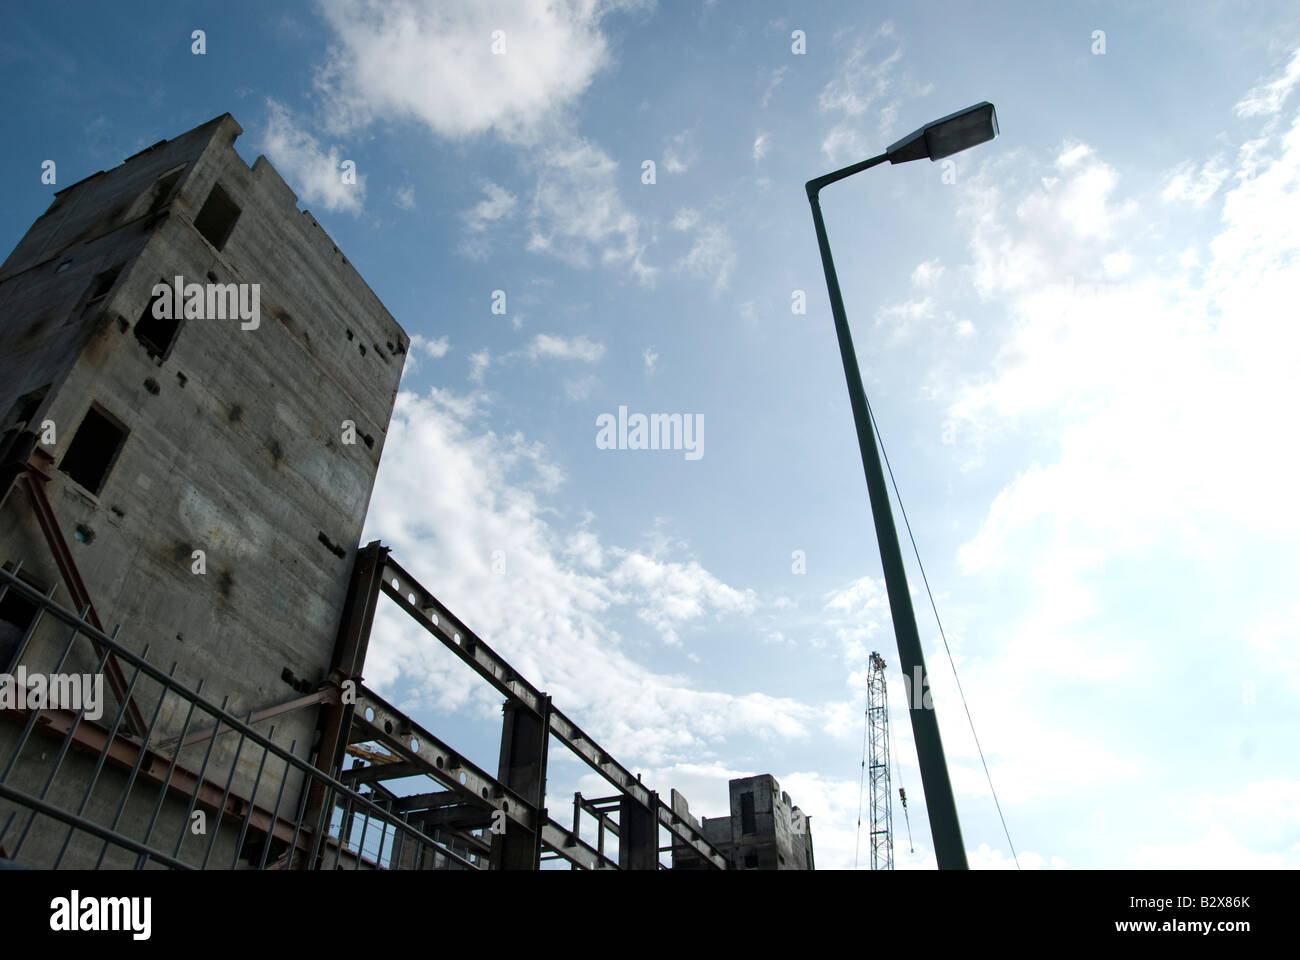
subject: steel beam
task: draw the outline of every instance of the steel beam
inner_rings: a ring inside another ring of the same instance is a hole
[[[628,797],[621,799],[619,810],[619,862],[624,870],[657,870],[659,865],[658,854],[658,836],[659,822],[655,814],[658,805],[658,794],[652,794],[654,802],[649,808]]]
[[[31,506],[75,607],[86,611],[85,618],[97,631],[104,632],[104,628],[95,609],[71,551],[63,535],[56,516],[43,488],[50,478],[43,469],[54,461],[46,451],[37,449],[30,456],[25,470],[17,477],[24,485]],[[136,736],[143,736],[146,731],[143,715],[132,698],[126,694],[127,685],[118,660],[110,653],[104,661],[104,671],[110,687],[118,701],[126,706],[125,721],[130,732]],[[97,654],[104,658],[105,650],[92,636],[92,646]]]
[[[604,855],[553,820],[548,820],[541,829],[543,849],[553,853],[581,869],[588,870],[619,870],[619,864]]]
[[[379,541],[373,541],[357,552],[327,681],[338,696],[321,706],[317,727],[318,737],[316,768],[328,777],[337,776],[341,771],[355,709],[355,695],[362,682],[361,671],[366,655],[379,593],[379,579],[382,575],[388,551]],[[324,785],[314,780],[303,787],[309,790],[307,801],[307,822],[320,824],[326,802]]]
[[[362,686],[358,690],[357,711],[354,716],[354,728],[364,739],[377,741],[407,761],[419,764],[423,772],[453,792],[464,802],[503,812],[508,825],[530,832],[535,831],[538,820],[532,807],[517,793],[461,756],[440,740],[366,687]]]
[[[541,704],[543,715],[539,716],[512,699],[503,705],[503,726],[497,779],[516,792],[535,812],[536,822],[541,823],[547,819],[544,807],[549,738],[547,721],[550,708],[550,697],[545,697]],[[534,870],[538,868],[541,851],[540,831],[525,832],[507,829],[492,836],[492,869]]]
[[[576,725],[553,706],[546,710],[547,696],[518,674],[508,662],[473,632],[391,557],[386,557],[382,574],[382,590],[423,627],[505,696],[519,703],[540,717],[544,711],[548,712],[550,732],[623,793],[650,808],[652,794],[630,772],[615,761]],[[656,797],[658,819],[664,826],[708,863],[719,869],[728,869],[727,859],[690,823],[677,817]]]

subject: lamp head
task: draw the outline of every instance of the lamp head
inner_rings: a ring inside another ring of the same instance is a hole
[[[993,139],[999,133],[994,105],[985,101],[927,124],[889,147],[886,152],[891,164],[926,158],[935,161]]]

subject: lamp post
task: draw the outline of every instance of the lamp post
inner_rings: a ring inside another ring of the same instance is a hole
[[[899,543],[864,390],[818,199],[822,188],[889,160],[893,164],[926,158],[938,160],[994,138],[998,131],[993,104],[983,102],[928,124],[889,147],[885,153],[808,181],[805,188],[810,202],[856,428],[899,653],[899,662],[909,691],[908,706],[937,861],[939,869],[966,869],[968,864],[934,708],[926,705],[929,684]]]

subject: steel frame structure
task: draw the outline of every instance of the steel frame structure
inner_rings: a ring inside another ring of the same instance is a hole
[[[0,797],[16,808],[0,826],[0,857],[19,858],[38,818],[59,822],[67,834],[49,866],[61,866],[75,834],[103,842],[93,866],[114,865],[296,869],[536,869],[544,862],[561,859],[576,869],[659,869],[662,851],[687,847],[707,866],[728,870],[731,864],[687,818],[679,816],[400,566],[378,540],[357,551],[328,677],[312,693],[238,716],[203,696],[203,680],[192,690],[148,660],[148,647],[137,656],[102,626],[43,492],[43,454],[7,435],[0,494],[23,482],[77,610],[56,601],[57,584],[43,593],[20,578],[21,563],[0,571],[0,600],[10,589],[37,609],[6,669],[20,663],[43,619],[50,618],[67,631],[59,666],[79,641],[92,645],[117,701],[116,715],[101,722],[86,719],[84,711],[44,706],[3,711],[0,716],[22,724],[9,757],[0,756]],[[384,596],[505,697],[499,759],[496,775],[481,769],[365,685],[362,676],[374,615]],[[614,795],[592,800],[575,795],[572,825],[560,824],[545,808],[548,751],[552,737],[612,785]],[[295,741],[286,748],[253,726],[303,708],[318,710],[315,745],[304,759]],[[38,793],[15,785],[14,771],[34,737],[59,744]],[[110,787],[106,768],[126,778],[109,823],[86,816],[88,804]],[[180,835],[165,843],[158,838],[160,815],[168,801],[172,812],[185,808]],[[197,810],[212,818],[214,826],[205,844],[185,835],[185,827]],[[239,736],[223,783],[213,748],[219,739]],[[129,802],[147,798],[152,812],[141,824],[123,816]],[[391,783],[423,776],[431,790],[401,795]],[[273,805],[259,793],[268,764],[279,778]],[[64,762],[72,751],[93,759],[93,770],[74,774]],[[596,819],[597,844],[582,840],[583,812]],[[224,835],[230,863],[212,861],[218,835]],[[160,716],[185,716],[179,732],[159,726]],[[257,767],[255,779],[237,775],[241,758]],[[617,858],[605,852],[606,832],[618,837]],[[669,832],[669,846],[660,846],[660,830]]]
[[[376,540],[359,550],[329,683],[341,692],[349,686],[357,691],[356,704],[345,704],[341,695],[324,720],[321,757],[332,756],[335,776],[345,773],[340,766],[349,746],[369,742],[380,743],[397,762],[366,766],[362,775],[378,783],[410,776],[413,771],[431,778],[449,794],[438,813],[439,825],[458,832],[459,839],[492,817],[507,827],[492,835],[486,862],[493,869],[535,869],[544,861],[560,859],[579,869],[659,869],[660,828],[716,869],[729,869],[730,863],[691,822],[681,817],[558,708],[389,555],[389,549]],[[506,698],[497,776],[480,769],[365,686],[360,673],[379,596],[386,596],[428,633]],[[566,827],[551,817],[544,805],[548,750],[551,736],[615,787],[615,796],[592,801],[575,795],[572,827]],[[598,842],[594,847],[580,838],[583,811],[597,818]],[[618,860],[604,854],[604,833],[618,836]],[[616,806],[619,819],[609,816]]]

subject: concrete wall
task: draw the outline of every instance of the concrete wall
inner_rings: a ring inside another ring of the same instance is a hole
[[[718,851],[729,857],[733,869],[788,870],[810,870],[814,868],[810,822],[792,802],[788,794],[781,791],[778,782],[768,774],[753,777],[734,779],[729,782],[731,816],[701,819],[696,825]],[[683,844],[675,843],[673,851],[673,869],[705,869],[705,863]],[[673,812],[696,823],[681,797],[673,791]]]
[[[240,715],[300,696],[281,677],[285,669],[314,687],[328,671],[347,584],[410,339],[264,157],[248,167],[232,147],[242,128],[225,115],[61,192],[0,268],[0,413],[0,430],[11,425],[18,399],[45,387],[34,421],[53,420],[57,441],[43,448],[61,465],[72,437],[93,403],[130,431],[101,491],[90,492],[56,469],[46,490],[102,621],[134,652],[150,646],[149,659],[191,687],[203,679],[205,695]],[[244,331],[239,320],[186,319],[166,355],[153,358],[134,333],[155,284],[180,274],[187,282],[260,284],[260,326]],[[15,489],[0,512],[0,561],[18,561],[42,588],[59,579],[23,491]],[[242,209],[232,231],[219,251],[193,225],[215,183]],[[316,711],[304,710],[260,725],[276,727],[275,741],[308,755]],[[51,666],[64,636],[43,627],[27,661],[29,670]],[[61,670],[73,673],[94,669],[89,643],[81,642]],[[185,711],[169,697],[160,724],[161,735],[177,732]],[[109,294],[88,303],[96,276],[121,268]],[[15,725],[0,722],[0,764],[8,761]],[[213,755],[223,763],[233,758],[234,738],[226,738]],[[167,196],[159,197],[158,178],[182,170]],[[342,443],[344,420],[356,422],[356,444]],[[206,574],[192,573],[195,549],[206,554]],[[244,783],[255,773],[256,757],[239,762]],[[138,704],[148,719],[156,702],[156,690]]]

